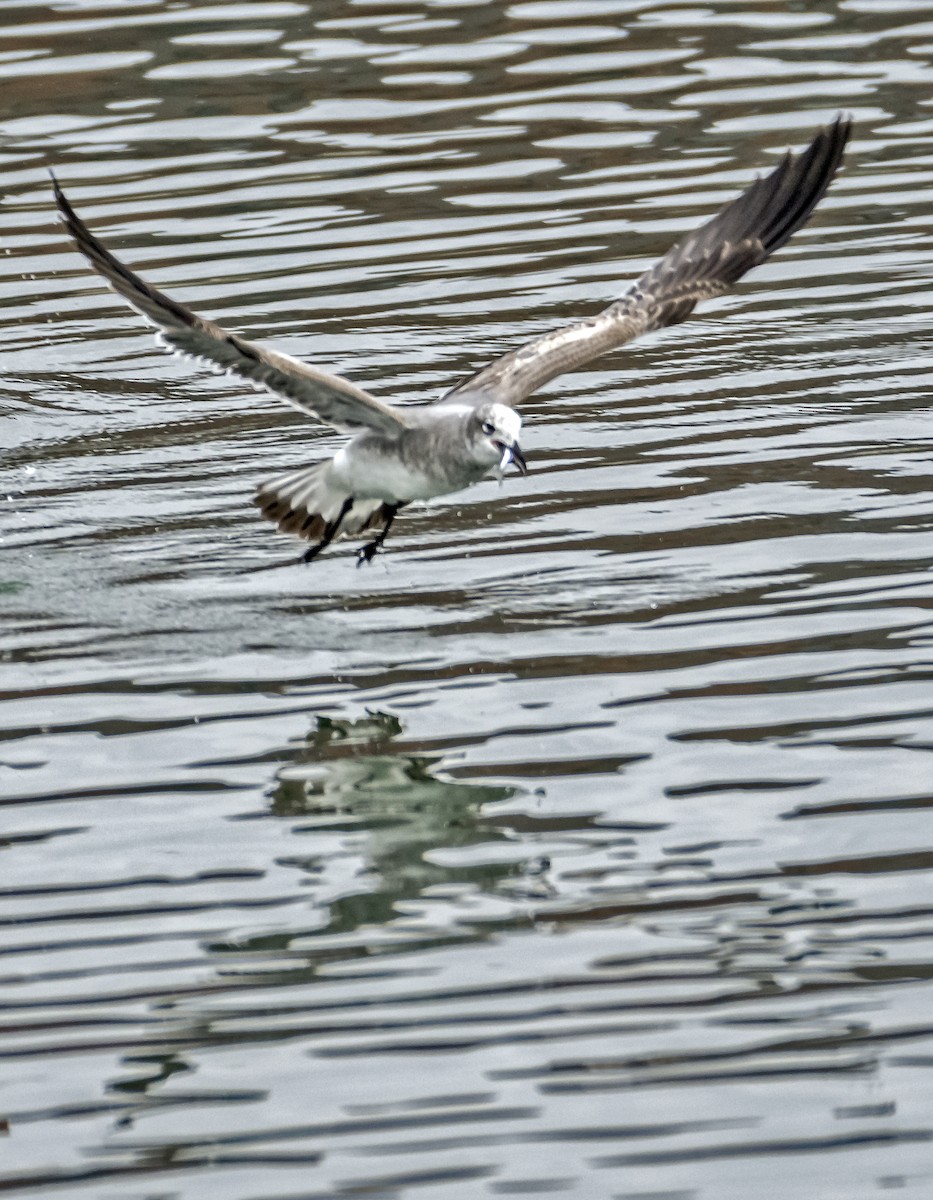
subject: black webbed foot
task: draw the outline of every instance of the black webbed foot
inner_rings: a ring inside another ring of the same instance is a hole
[[[373,559],[382,546],[391,527],[397,512],[403,506],[402,502],[392,504],[386,504],[382,507],[386,517],[384,526],[374,540],[357,549],[357,568],[366,563],[371,563]]]
[[[370,564],[380,548],[380,540],[376,539],[361,547],[356,551],[357,563],[358,568],[365,563]]]

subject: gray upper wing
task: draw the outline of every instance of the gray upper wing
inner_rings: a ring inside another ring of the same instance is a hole
[[[408,424],[401,410],[385,404],[342,378],[317,369],[283,353],[276,352],[229,333],[216,324],[197,316],[184,306],[157,290],[126,267],[92,235],[69,203],[53,175],[52,179],[58,210],[77,248],[107,283],[159,330],[159,337],[171,350],[204,362],[216,369],[240,376],[256,386],[265,389],[304,412],[340,430],[351,432],[367,429],[396,433]]]
[[[625,344],[647,332],[683,321],[700,301],[723,294],[753,267],[763,262],[806,222],[839,168],[851,130],[851,120],[839,117],[798,154],[788,152],[774,171],[754,183],[706,223],[674,246],[661,260],[641,276],[626,294],[595,316],[545,334],[499,358],[449,391],[441,402],[493,400],[514,405],[554,377],[576,369],[602,353]]]

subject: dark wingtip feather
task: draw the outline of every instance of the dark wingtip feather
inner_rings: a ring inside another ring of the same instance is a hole
[[[852,125],[851,119],[840,114],[832,123],[820,130],[802,152],[787,151],[773,170],[758,180],[680,243],[640,280],[638,286],[662,299],[667,286],[705,281],[723,286],[735,284],[749,269],[765,261],[805,224],[839,170]]]
[[[784,204],[773,205],[771,221],[760,231],[759,236],[768,255],[780,248],[809,218],[840,168],[846,144],[851,134],[851,119],[840,114],[832,124],[820,130],[805,149],[797,154],[789,154],[789,165],[785,187],[787,194]]]
[[[851,135],[852,119],[840,113],[830,125],[819,131],[807,148],[798,155],[792,155],[788,178],[789,202],[783,211],[776,211],[774,222],[761,231],[761,239],[766,251],[769,255],[782,246],[808,219],[824,195],[841,166],[846,145]]]
[[[167,296],[139,276],[112,254],[91,232],[75,211],[52,171],[50,170],[53,192],[60,217],[76,248],[92,268],[100,274],[111,288],[126,299],[143,317],[166,333],[171,327],[182,327],[207,329],[209,325],[181,304]],[[242,354],[242,347],[239,343],[236,348]]]
[[[80,250],[83,244],[91,236],[74,210],[63,190],[53,170],[49,167],[49,172],[53,193],[60,218],[63,222],[69,234]]]

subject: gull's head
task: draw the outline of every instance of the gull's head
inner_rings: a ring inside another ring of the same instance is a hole
[[[477,459],[491,466],[496,465],[501,473],[513,461],[523,475],[527,473],[526,461],[519,445],[519,437],[521,429],[521,418],[514,409],[500,403],[487,403],[476,408],[471,416],[474,439],[474,447]]]

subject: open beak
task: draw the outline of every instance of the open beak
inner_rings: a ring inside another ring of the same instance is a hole
[[[527,475],[527,464],[523,453],[517,442],[510,446],[506,446],[501,443],[496,443],[502,450],[502,455],[499,466],[499,470],[502,471],[508,466],[510,462],[514,462],[522,475]]]

